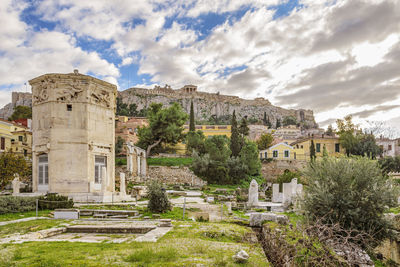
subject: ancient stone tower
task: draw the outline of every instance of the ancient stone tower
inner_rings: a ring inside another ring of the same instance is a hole
[[[76,201],[111,201],[115,186],[114,153],[114,137],[116,97],[117,91],[116,86],[90,76],[79,74],[76,69],[72,74],[45,74],[29,81],[32,87],[33,103],[32,107],[33,145],[33,192],[53,192],[71,196]]]

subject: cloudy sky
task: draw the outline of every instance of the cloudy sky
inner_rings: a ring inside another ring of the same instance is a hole
[[[246,98],[265,97],[274,104],[288,108],[313,109],[318,123],[323,127],[348,114],[353,114],[358,122],[384,120],[390,125],[400,127],[400,0],[372,0],[325,1],[321,0],[178,0],[89,0],[0,0],[0,106],[10,102],[10,91],[30,91],[27,81],[41,74],[51,72],[72,72],[76,67],[82,73],[89,74],[116,84],[122,90],[135,86],[150,87],[167,84],[177,88],[189,83],[198,85],[200,90],[240,96]]]

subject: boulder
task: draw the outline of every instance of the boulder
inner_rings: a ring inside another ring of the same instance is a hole
[[[238,263],[246,263],[248,261],[249,257],[248,252],[247,254],[244,250],[240,250],[234,257],[233,255],[233,259]]]

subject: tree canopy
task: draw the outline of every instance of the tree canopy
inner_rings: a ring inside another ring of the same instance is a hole
[[[233,157],[237,157],[239,155],[240,151],[240,143],[241,143],[240,139],[240,135],[239,130],[237,124],[236,116],[235,111],[233,111],[231,123],[231,138],[230,147],[232,154]]]
[[[27,163],[24,157],[11,152],[5,152],[0,154],[0,190],[3,190],[7,184],[9,184],[14,178],[14,174],[19,174],[21,180],[25,180],[30,176],[31,172],[31,168]]]
[[[272,135],[273,134],[267,133],[260,136],[260,137],[256,142],[259,150],[264,150],[270,147],[274,139]]]
[[[13,114],[8,118],[11,122],[12,121],[19,119],[31,119],[32,117],[32,108],[27,106],[15,106]]]
[[[149,108],[147,117],[150,125],[138,128],[138,134],[139,140],[136,145],[147,150],[147,156],[149,156],[153,148],[162,144],[169,144],[174,145],[181,141],[184,137],[183,131],[183,127],[189,116],[184,112],[182,108],[178,103],[173,103],[169,108],[162,108],[162,104],[156,103],[152,103]]]
[[[123,116],[129,116],[134,117],[136,116],[141,117],[145,117],[147,112],[147,111],[145,108],[140,110],[140,111],[137,110],[137,106],[135,103],[129,104],[123,103],[121,97],[117,97],[117,104],[116,111],[116,115]]]
[[[297,119],[293,116],[286,116],[283,120],[282,122],[283,126],[296,125],[297,125]]]

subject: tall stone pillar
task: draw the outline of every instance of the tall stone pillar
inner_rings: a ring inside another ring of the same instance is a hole
[[[101,190],[102,192],[106,192],[107,190],[108,179],[107,178],[107,171],[106,167],[102,167],[101,170]]]
[[[143,156],[141,160],[141,176],[146,176],[147,174],[147,161],[145,156]]]
[[[131,155],[130,151],[128,151],[127,158],[127,169],[129,173],[132,173],[133,169],[132,154]]]
[[[120,195],[122,196],[126,196],[126,188],[125,173],[122,173],[121,171],[120,176]]]
[[[140,176],[141,172],[141,161],[140,157],[141,159],[139,152],[137,152],[137,176]]]

